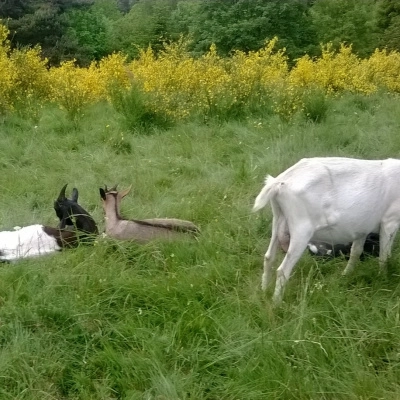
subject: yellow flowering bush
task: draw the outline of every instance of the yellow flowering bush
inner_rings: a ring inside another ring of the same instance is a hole
[[[138,60],[134,60],[130,65],[133,76],[140,84],[145,92],[151,94],[153,100],[149,107],[154,110],[157,110],[178,119],[184,117],[188,114],[187,106],[192,102],[190,82],[187,75],[193,77],[194,72],[193,67],[193,61],[185,51],[181,43],[166,46],[165,51],[157,58],[151,48],[141,52]]]
[[[98,68],[91,66],[88,68],[79,68],[75,66],[75,61],[66,61],[56,68],[51,68],[49,73],[50,77],[49,94],[50,99],[57,104],[68,113],[69,117],[74,120],[81,115],[85,106],[99,100],[97,91],[98,77]]]
[[[38,46],[32,49],[25,49],[13,51],[10,57],[13,67],[15,73],[14,78],[14,90],[22,97],[17,100],[23,100],[24,97],[34,96],[38,98],[46,98],[48,93],[47,87],[48,83],[48,76],[46,67],[47,59],[41,59],[41,48]]]
[[[288,120],[299,111],[303,111],[313,119],[314,110],[325,109],[323,96],[339,95],[345,91],[368,95],[380,89],[400,93],[400,53],[377,49],[368,59],[361,59],[352,53],[352,47],[343,44],[335,51],[331,43],[322,46],[321,57],[311,58],[306,55],[296,60],[293,67],[289,68],[285,49],[276,50],[277,37],[268,41],[262,49],[245,53],[237,50],[230,58],[221,58],[214,44],[204,56],[194,58],[188,51],[188,42],[182,38],[177,42],[164,45],[164,49],[157,54],[150,48],[141,51],[138,58],[128,63],[125,54],[114,53],[85,68],[78,68],[73,61],[66,61],[58,67],[46,68],[47,60],[41,58],[40,48],[11,50],[7,37],[10,31],[0,23],[0,112],[8,112],[22,106],[32,110],[41,106],[43,101],[50,100],[66,111],[72,119],[78,119],[86,105],[105,100],[115,104],[117,98],[119,109],[128,114],[133,104],[140,105],[140,118],[136,115],[131,121],[142,120],[149,115],[162,120],[179,120],[195,114],[206,115],[228,115],[232,110],[243,113],[269,109]]]
[[[127,56],[120,53],[114,53],[104,58],[98,63],[92,63],[89,70],[94,69],[98,71],[98,75],[92,73],[92,76],[97,78],[96,86],[94,96],[100,99],[106,99],[110,100],[110,91],[115,88],[120,89],[128,89],[133,79],[133,74],[126,62]]]
[[[131,69],[134,77],[141,82],[145,91],[153,93],[155,100],[154,107],[161,107],[165,113],[176,118],[183,118],[194,112],[199,112],[206,114],[228,109],[237,104],[242,105],[249,101],[254,96],[260,97],[267,89],[271,91],[287,74],[288,69],[284,51],[273,52],[277,38],[267,43],[264,49],[246,54],[242,52],[236,52],[231,59],[224,59],[218,56],[216,46],[212,45],[208,53],[197,59],[190,56],[186,49],[186,45],[184,41],[165,46],[165,50],[157,57],[151,49],[141,52],[139,59],[131,62]]]
[[[26,49],[16,50],[11,53],[10,58],[14,73],[12,97],[11,98],[12,104],[18,106],[18,111],[38,120],[40,110],[44,102],[48,97],[48,91],[49,77],[46,66],[47,59],[41,59],[41,48],[38,46],[32,49]]]
[[[0,24],[0,112],[4,112],[8,110],[12,109],[11,95],[15,73],[13,69],[12,63],[9,57],[10,47],[9,42],[7,38],[9,31],[5,26]]]
[[[152,107],[168,115],[178,119],[183,118],[198,110],[205,113],[216,106],[218,100],[226,90],[228,76],[225,69],[223,60],[217,56],[215,47],[211,48],[210,52],[195,61],[186,50],[187,43],[182,40],[177,43],[165,45],[165,49],[157,58],[151,48],[140,53],[139,59],[132,62],[131,67],[134,78],[141,83],[145,92],[154,94]]]
[[[391,92],[400,92],[400,53],[393,51],[388,53],[387,50],[379,50],[377,48],[368,60],[364,60],[363,64],[365,69],[370,77],[371,82],[377,87],[381,87]]]
[[[292,85],[303,88],[310,87],[317,87],[322,88],[328,93],[339,93],[344,91],[357,92],[369,94],[376,90],[375,86],[368,78],[368,72],[357,56],[352,53],[351,46],[346,46],[342,44],[338,52],[334,51],[331,43],[322,47],[322,56],[312,61],[308,55],[304,56],[297,61],[295,66],[291,71],[289,75],[289,80]]]
[[[273,51],[277,41],[277,37],[265,44],[264,48],[257,51],[246,53],[239,51],[235,52],[229,64],[229,71],[231,79],[231,90],[234,91],[236,99],[244,104],[250,101],[257,101],[260,106],[264,104],[266,97],[272,97],[276,93],[281,90],[283,85],[287,78],[288,71],[287,58],[284,50]]]
[[[187,87],[189,87],[196,106],[196,110],[205,114],[215,114],[222,110],[229,110],[237,101],[237,95],[233,83],[233,76],[227,70],[227,60],[218,56],[216,46],[212,45],[207,53],[194,62],[194,71],[193,78],[187,83]]]
[[[5,26],[0,24],[0,112],[4,112],[13,110],[17,104],[19,111],[27,111],[36,117],[44,99],[45,100],[48,94],[48,76],[46,66],[47,60],[41,58],[41,50],[39,46],[32,49],[18,49],[11,51],[9,42],[7,39],[9,32]]]

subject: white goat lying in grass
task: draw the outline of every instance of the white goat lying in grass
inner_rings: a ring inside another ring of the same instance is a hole
[[[4,231],[0,232],[0,261],[11,261],[55,252],[67,247],[73,247],[78,245],[81,240],[85,242],[91,239],[89,237],[98,233],[97,227],[91,216],[77,203],[78,197],[78,193],[77,189],[73,189],[73,195],[71,200],[65,197],[65,191],[67,184],[62,189],[58,198],[53,205],[60,220],[60,228],[55,228],[48,226],[37,224],[28,226],[12,231]],[[68,226],[70,229],[62,229]]]
[[[262,289],[265,290],[270,280],[271,269],[278,247],[287,248],[287,253],[278,269],[273,301],[277,303],[281,302],[285,285],[289,278],[294,267],[310,241],[315,240],[334,244],[352,242],[349,260],[343,273],[346,274],[352,271],[362,252],[365,240],[369,233],[379,233],[380,242],[379,259],[382,268],[391,253],[392,244],[400,224],[400,160],[393,159],[381,160],[364,160],[331,157],[303,159],[276,177],[267,176],[265,185],[255,200],[253,211],[260,210],[270,202],[273,214],[272,233],[270,244],[264,258],[264,270],[262,278]]]

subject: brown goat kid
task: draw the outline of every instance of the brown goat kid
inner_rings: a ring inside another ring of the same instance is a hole
[[[129,240],[141,243],[145,243],[154,240],[160,239],[169,240],[178,239],[188,235],[193,236],[199,233],[199,228],[190,221],[168,218],[159,218],[139,220],[136,219],[132,220],[123,219],[120,214],[120,206],[121,200],[130,192],[131,187],[123,191],[118,192],[115,185],[112,189],[107,189],[99,188],[105,215],[105,232],[109,237],[120,240]]]

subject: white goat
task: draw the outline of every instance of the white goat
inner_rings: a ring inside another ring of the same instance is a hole
[[[253,211],[260,210],[270,202],[272,207],[273,216],[271,241],[264,258],[264,270],[262,278],[262,289],[265,290],[270,280],[271,269],[278,247],[287,248],[287,253],[278,269],[273,301],[277,303],[281,302],[285,285],[288,280],[295,265],[311,240],[318,240],[334,244],[352,242],[349,260],[343,274],[352,271],[362,252],[365,240],[369,233],[380,233],[380,243],[379,260],[382,268],[391,253],[391,248],[400,223],[400,160],[393,159],[381,160],[365,160],[332,157],[303,159],[276,177],[267,176],[264,187],[256,198]]]
[[[98,233],[97,225],[89,214],[77,203],[78,197],[78,191],[74,187],[72,199],[67,199],[65,196],[66,184],[61,190],[60,194],[54,204],[55,211],[60,220],[60,227],[56,228],[39,224],[32,225],[23,227],[13,231],[4,231],[0,232],[0,261],[10,261],[47,254],[62,250],[64,248],[75,247],[80,243],[88,242],[90,238]]]

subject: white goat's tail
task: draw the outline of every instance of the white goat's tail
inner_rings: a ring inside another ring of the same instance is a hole
[[[258,195],[255,201],[252,211],[255,212],[265,207],[276,194],[278,192],[276,192],[274,183],[277,182],[275,178],[269,175],[268,174],[265,180],[265,185],[261,191]]]

